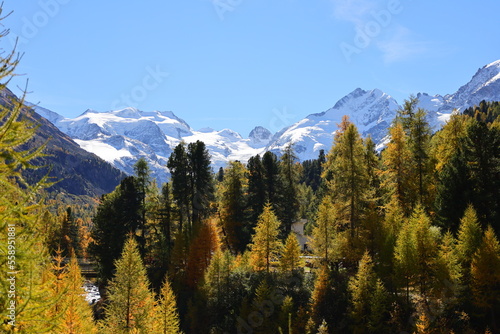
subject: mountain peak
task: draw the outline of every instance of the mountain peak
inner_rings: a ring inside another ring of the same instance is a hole
[[[482,100],[491,101],[496,101],[500,100],[500,59],[484,66],[477,71],[469,82],[463,86],[459,88],[457,92],[451,95],[446,97],[453,107],[462,110],[468,107],[479,104]]]

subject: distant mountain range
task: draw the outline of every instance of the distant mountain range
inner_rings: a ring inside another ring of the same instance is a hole
[[[167,160],[174,147],[183,140],[188,143],[198,140],[204,141],[210,152],[214,169],[224,166],[231,160],[247,161],[249,157],[269,150],[278,153],[290,142],[294,142],[296,152],[300,160],[313,159],[317,157],[320,149],[328,151],[332,143],[334,134],[343,115],[348,115],[357,126],[363,136],[371,136],[380,150],[387,141],[387,130],[400,105],[393,97],[377,89],[368,91],[358,88],[338,101],[331,109],[320,113],[314,113],[274,134],[260,125],[253,129],[247,139],[229,128],[218,131],[208,128],[195,131],[183,120],[170,111],[164,112],[160,111],[146,112],[133,108],[104,112],[88,110],[76,118],[65,118],[55,112],[39,107],[35,107],[36,112],[49,120],[70,137],[82,148],[97,155],[125,173],[129,174],[133,172],[132,165],[143,156],[149,163],[153,172],[159,183],[165,182],[168,178]],[[420,93],[416,95],[419,100],[418,107],[428,110],[428,120],[434,130],[438,129],[447,121],[454,110],[461,111],[482,101],[500,101],[500,59],[479,69],[469,82],[461,87],[454,93],[443,96]]]
[[[29,112],[27,107],[20,114],[38,126],[35,136],[22,149],[34,148],[48,142],[45,152],[46,156],[36,160],[34,164],[45,168],[26,170],[24,173],[25,179],[35,183],[48,173],[57,183],[49,190],[53,190],[73,195],[84,195],[95,197],[112,191],[126,175],[94,154],[83,149],[68,136],[58,129],[50,122],[36,113]],[[17,98],[10,90],[4,89],[0,94],[0,103],[9,109]]]

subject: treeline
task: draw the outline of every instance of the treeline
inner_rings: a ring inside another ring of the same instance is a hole
[[[498,242],[500,193],[500,132],[497,103],[483,103],[451,117],[443,129],[432,135],[424,110],[416,108],[418,100],[409,98],[389,129],[390,140],[380,155],[370,138],[362,139],[355,125],[345,116],[335,135],[332,148],[326,156],[321,152],[318,159],[299,163],[290,144],[279,158],[271,152],[250,158],[246,165],[235,160],[213,175],[210,169],[210,157],[203,143],[178,144],[167,163],[173,177],[161,190],[150,177],[147,164],[140,160],[135,167],[136,175],[125,179],[114,192],[103,197],[93,221],[91,252],[99,261],[103,288],[120,278],[116,266],[126,240],[133,235],[146,270],[151,289],[159,293],[165,280],[171,283],[177,297],[181,328],[188,333],[222,333],[226,332],[293,333],[395,332],[400,331],[429,333],[496,331],[500,289],[500,247]],[[291,227],[298,219],[307,219],[310,234],[307,254],[302,250]],[[110,296],[102,316],[106,323],[106,311],[114,304]],[[308,255],[306,267],[302,255]]]

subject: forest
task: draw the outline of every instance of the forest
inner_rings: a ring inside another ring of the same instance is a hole
[[[21,171],[38,167],[32,162],[44,154],[44,145],[26,149],[38,126],[20,115],[27,108],[23,100],[0,108],[0,226],[2,333],[352,333],[498,333],[500,329],[500,127],[500,102],[485,102],[453,115],[443,128],[433,134],[416,97],[410,96],[391,125],[386,147],[379,153],[371,139],[362,137],[347,115],[338,126],[329,152],[320,152],[316,160],[298,162],[292,142],[279,155],[270,152],[252,157],[245,163],[234,161],[214,173],[209,153],[202,141],[176,145],[168,161],[171,182],[159,185],[150,175],[147,162],[140,159],[134,168],[135,174],[124,178],[115,190],[92,202],[63,199],[45,190],[58,181],[44,176],[36,182],[27,182]],[[101,299],[91,305],[83,298],[83,277],[78,264],[81,258],[96,264]],[[0,56],[0,89],[6,87],[20,58],[15,51]]]

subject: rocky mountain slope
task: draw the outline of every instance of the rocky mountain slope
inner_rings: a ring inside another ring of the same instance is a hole
[[[26,170],[25,177],[29,180],[34,181],[38,180],[49,172],[49,176],[58,181],[49,191],[53,190],[73,195],[84,195],[95,197],[112,191],[126,175],[97,156],[83,149],[69,136],[62,132],[46,119],[38,114],[31,112],[26,108],[22,113],[22,117],[25,117],[38,126],[35,137],[22,149],[36,147],[48,142],[45,152],[46,156],[37,160],[35,164],[46,167],[34,170]],[[3,106],[10,107],[17,98],[10,90],[6,89],[0,92],[0,102]],[[61,117],[54,113],[54,117]]]

